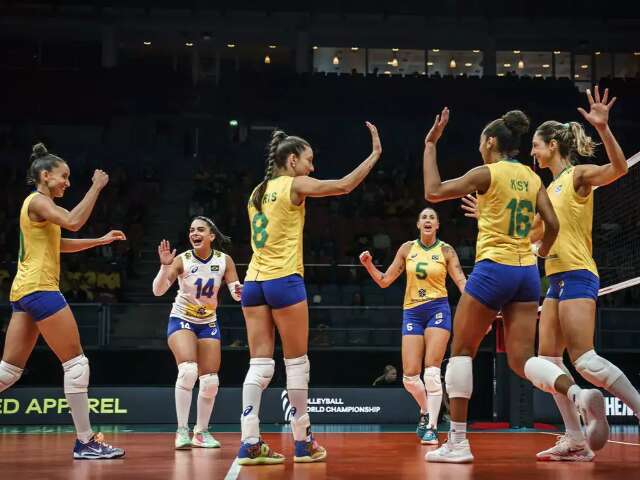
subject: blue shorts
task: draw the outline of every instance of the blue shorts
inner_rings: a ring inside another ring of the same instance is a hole
[[[241,301],[242,307],[250,307],[254,306],[267,305],[274,309],[284,308],[298,303],[307,299],[307,294],[303,278],[298,274],[294,274],[280,278],[263,281],[245,281],[243,288]]]
[[[483,260],[475,264],[474,268],[467,281],[465,288],[466,292],[484,305],[493,310],[498,311],[505,305],[516,302],[538,302],[540,297],[540,279],[537,265],[525,266],[513,266],[501,264],[488,260]]]
[[[31,316],[34,320],[39,321],[48,318],[64,308],[68,305],[63,295],[60,291],[37,291],[24,296],[15,302],[11,302],[12,312],[24,312]]]
[[[581,299],[585,298],[590,299],[597,300],[600,283],[599,277],[588,270],[583,269],[558,273],[548,276],[549,284],[549,288],[546,294],[546,298],[557,299],[560,301],[574,299]]]
[[[215,320],[209,323],[201,324],[190,322],[176,317],[170,316],[167,329],[167,337],[179,330],[188,330],[193,332],[198,339],[214,339],[221,340],[220,328]]]
[[[447,298],[440,298],[409,309],[403,310],[402,335],[423,335],[426,328],[441,328],[450,332],[452,327],[450,306]]]

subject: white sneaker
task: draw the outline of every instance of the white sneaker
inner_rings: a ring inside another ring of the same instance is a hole
[[[591,450],[596,451],[601,449],[605,446],[609,436],[609,427],[606,416],[604,398],[601,392],[595,389],[590,389],[586,390],[581,390],[574,400],[579,411],[586,428],[586,440]]]
[[[554,446],[538,453],[536,455],[538,461],[559,461],[582,462],[587,462],[592,461],[595,455],[593,452],[585,442],[577,442],[567,434],[559,436]]]
[[[461,442],[454,444],[450,439],[443,444],[440,448],[427,452],[424,459],[428,462],[445,463],[471,463],[474,459],[473,454],[471,453],[469,441],[466,439]]]

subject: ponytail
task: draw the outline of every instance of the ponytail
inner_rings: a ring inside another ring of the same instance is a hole
[[[252,195],[250,201],[256,209],[260,212],[262,211],[262,199],[266,191],[268,181],[274,178],[276,168],[282,168],[286,167],[286,161],[291,153],[298,156],[302,154],[306,148],[310,147],[309,143],[305,140],[299,137],[293,136],[288,136],[283,130],[275,130],[267,147],[267,159],[264,180],[257,186]]]
[[[587,135],[582,125],[577,122],[569,122],[569,130],[571,131],[572,141],[572,149],[583,157],[593,157],[595,154],[595,150],[597,143],[592,140],[592,138]]]
[[[557,140],[560,155],[575,164],[576,154],[583,157],[593,157],[595,153],[595,149],[598,144],[590,137],[586,133],[582,125],[578,122],[561,123],[556,121],[546,121],[537,128],[536,133],[547,144],[553,140]]]
[[[204,222],[208,225],[210,230],[215,236],[213,243],[216,249],[224,252],[227,246],[231,245],[231,238],[225,235],[221,232],[213,221],[213,220],[208,217],[204,216],[196,216],[192,221],[196,220],[200,220]]]

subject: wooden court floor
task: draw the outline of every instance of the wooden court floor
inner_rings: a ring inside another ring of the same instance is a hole
[[[291,459],[293,442],[289,433],[268,433],[263,435],[273,448],[289,457],[283,466],[238,467],[234,463],[239,440],[239,433],[219,433],[214,436],[224,444],[221,449],[212,450],[174,451],[172,433],[115,433],[107,435],[107,441],[127,449],[126,458],[118,460],[86,461],[73,460],[71,453],[74,436],[67,433],[45,434],[0,434],[0,479],[18,480],[27,479],[60,479],[71,480],[134,479],[209,480],[288,479],[305,480],[328,479],[413,479],[471,480],[504,478],[512,480],[542,479],[563,480],[618,479],[629,480],[640,478],[640,440],[637,432],[626,434],[612,434],[611,440],[592,463],[543,463],[535,461],[535,453],[555,443],[555,436],[541,433],[471,433],[470,438],[476,461],[470,465],[427,464],[423,456],[431,447],[421,446],[412,433],[318,433],[317,438],[328,450],[327,463],[295,465]]]

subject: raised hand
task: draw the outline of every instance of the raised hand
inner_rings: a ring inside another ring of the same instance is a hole
[[[100,238],[102,244],[104,245],[109,244],[115,241],[122,241],[126,240],[126,236],[123,231],[117,230],[112,230]]]
[[[166,265],[171,265],[176,255],[176,249],[171,250],[170,242],[163,239],[160,243],[158,247],[158,253],[161,264]]]
[[[366,266],[372,264],[372,257],[369,251],[364,251],[359,255],[359,259],[362,265]]]
[[[372,140],[372,152],[378,156],[380,156],[382,152],[381,142],[379,136],[376,126],[371,123],[367,121],[365,123],[369,130],[371,134]]]
[[[478,201],[476,197],[471,194],[467,194],[466,196],[461,198],[462,202],[461,208],[465,211],[464,215],[467,217],[478,219],[479,217]]]
[[[449,111],[448,107],[444,107],[440,115],[436,115],[436,117],[433,126],[427,134],[425,138],[425,143],[437,143],[437,142],[443,133],[446,126],[449,120]]]
[[[586,93],[590,108],[590,112],[587,112],[578,106],[578,110],[589,123],[597,129],[604,129],[608,124],[609,111],[610,111],[617,98],[613,97],[610,102],[608,102],[609,94],[608,88],[606,88],[602,97],[600,97],[599,87],[596,85],[594,89],[595,99],[592,95],[590,89],[586,89]]]
[[[96,169],[94,172],[92,179],[93,185],[100,189],[100,190],[106,186],[109,180],[109,177],[107,173],[102,170]]]

